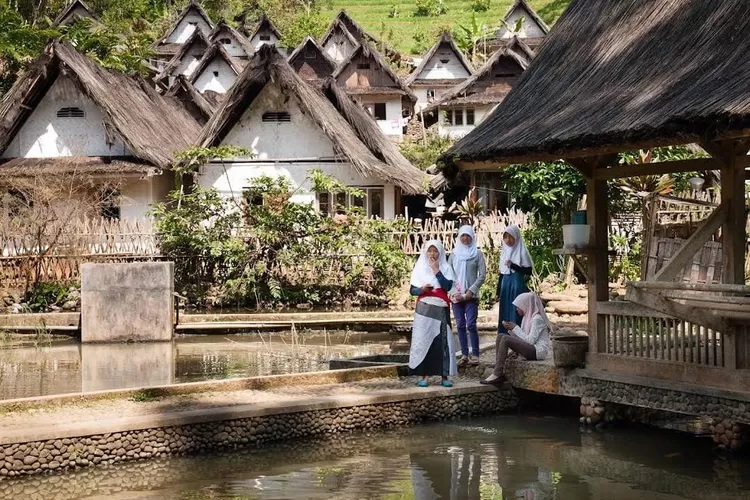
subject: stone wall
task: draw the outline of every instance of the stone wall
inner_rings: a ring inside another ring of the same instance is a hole
[[[453,419],[509,411],[516,407],[517,402],[511,389],[506,390],[453,395],[445,397],[429,397],[389,403],[266,415],[241,419],[122,432],[65,439],[9,444],[0,447],[0,479],[19,476],[58,472],[100,464],[109,464],[169,455],[184,454],[258,446],[268,442],[312,436],[320,436],[366,429],[411,425],[424,421]]]

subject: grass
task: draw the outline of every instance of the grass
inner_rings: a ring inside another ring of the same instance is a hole
[[[322,15],[331,19],[343,8],[373,36],[387,41],[403,54],[410,54],[415,44],[414,35],[421,31],[427,35],[428,47],[432,45],[439,32],[445,29],[455,30],[459,25],[470,26],[472,17],[472,0],[445,0],[446,14],[436,17],[418,17],[413,15],[416,9],[415,0],[398,0],[394,1],[384,0],[332,0],[329,8],[324,8]],[[552,24],[567,6],[570,0],[530,0],[531,5],[548,25]],[[478,22],[489,27],[497,26],[514,0],[491,0],[489,11],[476,13]],[[394,4],[398,8],[399,16],[395,18],[388,17]]]
[[[133,402],[151,402],[159,400],[163,395],[159,390],[153,390],[145,389],[132,392],[128,399]]]

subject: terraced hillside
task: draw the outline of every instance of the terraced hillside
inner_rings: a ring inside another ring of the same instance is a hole
[[[453,30],[459,25],[470,26],[472,21],[473,5],[476,0],[443,0],[447,13],[435,17],[415,16],[417,0],[332,0],[330,8],[326,8],[322,13],[328,18],[333,18],[338,11],[343,8],[368,31],[379,38],[386,40],[401,52],[407,54],[413,53],[415,46],[420,45],[413,37],[423,34],[427,48],[433,43],[439,31],[445,28]],[[540,15],[548,25],[552,25],[568,4],[570,0],[529,0],[530,4]],[[489,10],[476,13],[477,21],[490,27],[497,26],[514,0],[489,0]],[[389,17],[395,6],[398,12],[397,17]]]

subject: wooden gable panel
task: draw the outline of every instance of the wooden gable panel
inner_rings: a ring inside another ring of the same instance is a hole
[[[348,88],[387,87],[399,88],[398,84],[380,65],[373,57],[364,55],[361,53],[355,56],[341,73],[338,78],[339,83]]]

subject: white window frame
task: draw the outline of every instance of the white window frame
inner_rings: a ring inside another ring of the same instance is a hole
[[[369,217],[377,216],[379,218],[383,219],[385,214],[385,187],[381,186],[367,186],[363,187],[357,186],[351,186],[355,189],[362,190],[365,194],[364,198],[360,199],[364,201],[365,214]],[[331,217],[337,213],[337,208],[336,197],[343,193],[322,193],[328,198],[327,203],[328,207],[327,212]],[[346,198],[344,203],[346,209],[355,206],[362,206],[354,202],[358,199],[347,194],[343,194]],[[373,213],[373,198],[371,195],[379,192],[380,196],[380,208],[379,213]],[[315,198],[315,205],[317,210],[321,211],[321,193],[316,193]]]

